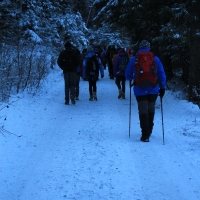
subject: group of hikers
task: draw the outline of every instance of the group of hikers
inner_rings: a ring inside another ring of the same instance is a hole
[[[155,104],[158,94],[162,100],[165,93],[166,81],[166,75],[162,63],[158,57],[151,52],[150,43],[146,40],[142,40],[139,45],[139,49],[136,53],[131,48],[126,51],[124,48],[115,49],[115,47],[111,46],[102,50],[99,46],[89,46],[82,51],[82,53],[77,49],[74,48],[70,42],[65,42],[65,49],[59,54],[57,62],[58,66],[63,70],[65,85],[65,104],[69,105],[70,99],[72,104],[76,104],[76,100],[79,100],[79,90],[80,76],[84,81],[88,81],[89,85],[89,101],[97,100],[97,82],[99,77],[104,78],[104,70],[108,69],[110,79],[114,79],[119,92],[117,97],[120,99],[125,99],[125,83],[127,79],[134,92],[138,106],[138,110],[141,130],[142,134],[140,140],[144,142],[148,142],[152,132],[154,124]]]

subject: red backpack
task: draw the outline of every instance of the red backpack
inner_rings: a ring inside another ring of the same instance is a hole
[[[156,66],[156,62],[155,62],[153,53],[151,52],[140,52],[136,57],[135,65],[136,73],[135,85],[144,87],[148,87],[150,86],[155,87],[157,84]]]

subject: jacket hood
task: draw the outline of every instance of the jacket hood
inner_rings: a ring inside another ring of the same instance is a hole
[[[136,55],[141,52],[149,52],[151,51],[147,48],[141,48],[143,49],[139,49],[136,54]]]

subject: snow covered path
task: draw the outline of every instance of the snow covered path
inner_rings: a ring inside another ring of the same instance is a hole
[[[64,105],[63,80],[60,71],[55,70],[49,78],[49,82],[46,87],[46,91],[32,98],[27,96],[12,104],[8,109],[4,108],[0,113],[1,125],[7,130],[21,137],[3,132],[0,136],[0,200],[94,200],[98,199],[105,200],[191,200],[200,200],[200,136],[199,132],[200,116],[198,107],[186,101],[179,101],[168,90],[163,101],[165,136],[165,146],[162,142],[162,125],[159,98],[157,104],[154,131],[149,143],[143,143],[139,140],[140,132],[136,101],[132,94],[131,137],[128,137],[129,123],[129,90],[127,81],[126,100],[117,100],[117,88],[113,80],[109,79],[106,71],[105,78],[98,81],[97,86],[98,101],[89,102],[88,83],[81,80],[80,87],[80,100],[74,105]],[[6,115],[7,120],[3,121]]]

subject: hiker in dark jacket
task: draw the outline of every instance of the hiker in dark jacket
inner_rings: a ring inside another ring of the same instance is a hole
[[[87,53],[85,57],[84,58],[82,68],[82,76],[83,80],[87,80],[89,83],[89,90],[90,96],[89,100],[91,101],[93,100],[97,100],[97,87],[96,83],[98,78],[99,71],[102,79],[104,76],[104,69],[101,61],[99,57],[95,54],[94,50],[90,45],[87,49]],[[94,62],[93,68],[91,71],[89,64],[91,60],[91,58]],[[94,61],[93,59],[94,57]]]
[[[126,80],[125,75],[125,70],[121,70],[120,68],[121,60],[122,62],[122,57],[126,57],[128,61],[129,59],[129,58],[127,54],[123,48],[119,49],[118,53],[115,59],[113,67],[113,74],[116,79],[115,78],[115,82],[119,91],[118,98],[121,99],[119,98],[125,99],[125,84]]]
[[[76,50],[78,57],[79,61],[80,61],[76,71],[76,81],[75,92],[76,100],[80,100],[79,99],[80,85],[79,87],[80,83],[80,79],[82,72],[82,64],[81,60],[82,56],[79,50],[80,49],[76,49]]]
[[[113,56],[116,52],[115,47],[113,46],[108,46],[108,48],[106,52],[106,57],[108,66],[108,70],[110,78],[110,79],[114,79],[113,72],[113,61],[112,63]]]
[[[157,56],[154,56],[154,60],[156,65],[156,72],[157,84],[153,86],[142,86],[134,84],[134,94],[136,98],[138,105],[139,116],[140,124],[142,135],[140,139],[144,142],[149,142],[149,138],[152,132],[154,123],[155,105],[155,104],[158,94],[162,99],[165,93],[166,81],[166,75],[162,64],[160,60]],[[141,52],[150,52],[150,44],[147,40],[142,40],[139,46],[139,50],[136,54],[130,61],[126,69],[125,75],[127,80],[134,81],[135,83],[137,76],[138,78],[138,73],[136,69],[136,61],[137,55]]]
[[[68,105],[69,103],[69,98],[71,99],[71,103],[74,104],[76,103],[75,98],[75,93],[77,70],[78,65],[79,67],[80,62],[77,50],[72,49],[72,45],[68,42],[66,42],[64,46],[65,46],[65,50],[62,51],[59,55],[57,62],[58,66],[63,70],[65,85],[65,104]]]

